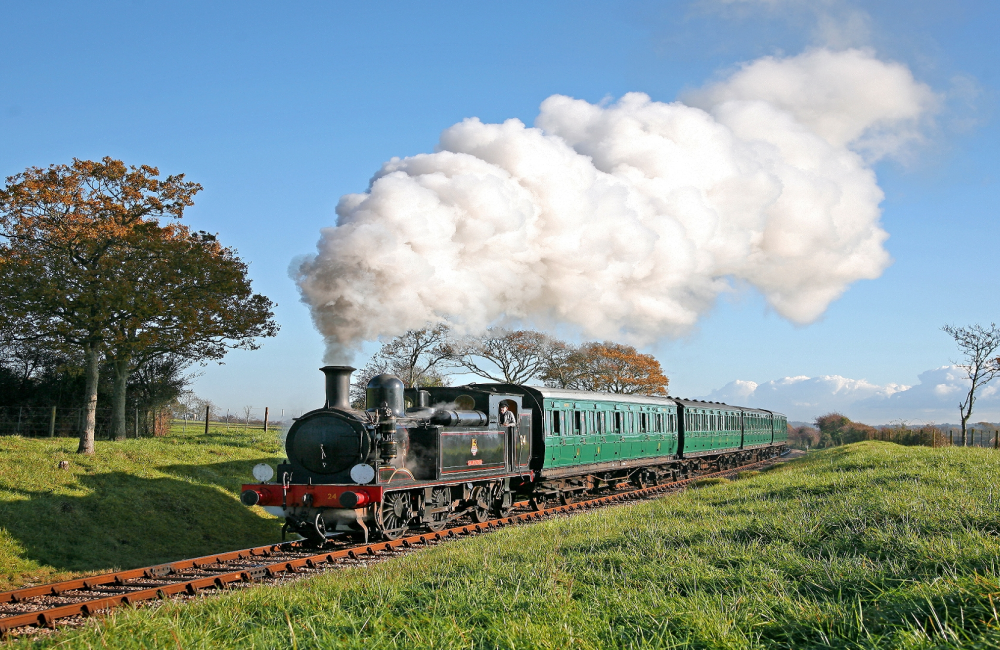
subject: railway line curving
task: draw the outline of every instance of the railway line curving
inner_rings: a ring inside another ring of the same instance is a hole
[[[221,591],[235,586],[248,585],[284,575],[311,574],[351,561],[391,557],[407,550],[474,535],[511,525],[534,522],[545,518],[640,500],[682,490],[692,482],[703,478],[731,476],[743,471],[773,464],[780,461],[779,457],[648,487],[628,490],[540,510],[532,510],[525,501],[515,505],[524,511],[478,523],[463,524],[435,532],[424,532],[392,540],[361,544],[327,543],[330,548],[316,549],[303,540],[257,547],[42,585],[31,586],[0,593],[0,639],[28,632],[31,627],[55,628],[58,622],[90,616],[118,607],[181,596],[193,596],[208,590]]]

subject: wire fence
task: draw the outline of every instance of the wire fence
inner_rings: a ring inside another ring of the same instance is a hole
[[[0,407],[0,436],[49,437],[79,437],[85,425],[85,409],[81,407],[13,407]],[[173,409],[147,410],[127,409],[125,421],[126,438],[137,438],[163,436],[173,433],[196,433],[206,429],[206,413],[177,413]],[[280,431],[290,425],[294,418],[299,417],[305,411],[268,407],[246,407],[238,411],[230,410],[207,413],[210,430],[235,431],[253,429],[260,429]],[[96,409],[95,439],[109,439],[113,437],[111,430],[112,408],[107,407]]]
[[[967,446],[973,446],[987,448],[1000,449],[1000,430],[996,429],[970,428],[967,431]],[[933,446],[961,446],[961,433],[960,429],[955,429],[940,430],[939,438]]]
[[[85,426],[85,409],[81,407],[0,407],[0,436],[18,435],[28,437],[79,437]],[[126,413],[126,437],[148,437],[156,434],[156,413],[133,410]],[[111,437],[112,408],[97,408],[96,413],[95,439],[107,439]]]

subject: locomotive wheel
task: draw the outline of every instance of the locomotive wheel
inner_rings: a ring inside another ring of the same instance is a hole
[[[484,486],[477,486],[472,489],[471,498],[473,505],[470,511],[473,520],[478,523],[484,523],[490,519],[493,506],[493,496],[490,490]]]
[[[494,516],[501,517],[506,517],[512,509],[513,505],[513,494],[509,491],[505,490],[502,484],[498,484],[494,487],[493,494],[493,501],[491,510],[493,511]]]
[[[325,541],[327,529],[322,514],[318,513],[315,518],[314,523],[314,528],[317,535],[317,540],[321,541]]]
[[[406,492],[391,492],[385,494],[381,505],[377,513],[377,521],[381,533],[387,540],[394,540],[400,538],[407,532],[409,522],[412,517],[412,513],[410,495]]]
[[[430,500],[424,505],[430,509],[447,508],[451,501],[451,492],[449,488],[434,488]],[[437,532],[444,529],[448,524],[450,513],[446,511],[430,514],[431,521],[427,523],[427,527],[433,532]]]
[[[562,505],[562,500],[560,494],[542,494],[538,493],[531,500],[531,506],[535,511],[539,511],[555,507],[558,505]]]

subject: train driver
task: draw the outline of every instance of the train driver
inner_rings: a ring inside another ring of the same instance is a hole
[[[516,418],[513,412],[511,411],[506,403],[501,403],[499,407],[499,412],[498,423],[501,428],[511,428],[517,425]]]

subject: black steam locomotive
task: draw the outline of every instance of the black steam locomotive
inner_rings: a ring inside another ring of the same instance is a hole
[[[365,411],[353,409],[348,400],[352,367],[326,366],[326,405],[295,420],[285,439],[286,462],[277,466],[277,482],[256,474],[260,483],[244,485],[241,500],[247,506],[259,505],[285,520],[285,528],[317,543],[341,534],[394,539],[419,526],[436,532],[464,516],[479,522],[508,513],[516,502],[528,500],[535,508],[544,508],[627,480],[642,487],[704,471],[727,468],[780,454],[788,440],[785,416],[771,411],[674,398],[599,393],[507,384],[486,384],[407,390],[399,379],[390,375],[376,376],[367,385]]]

